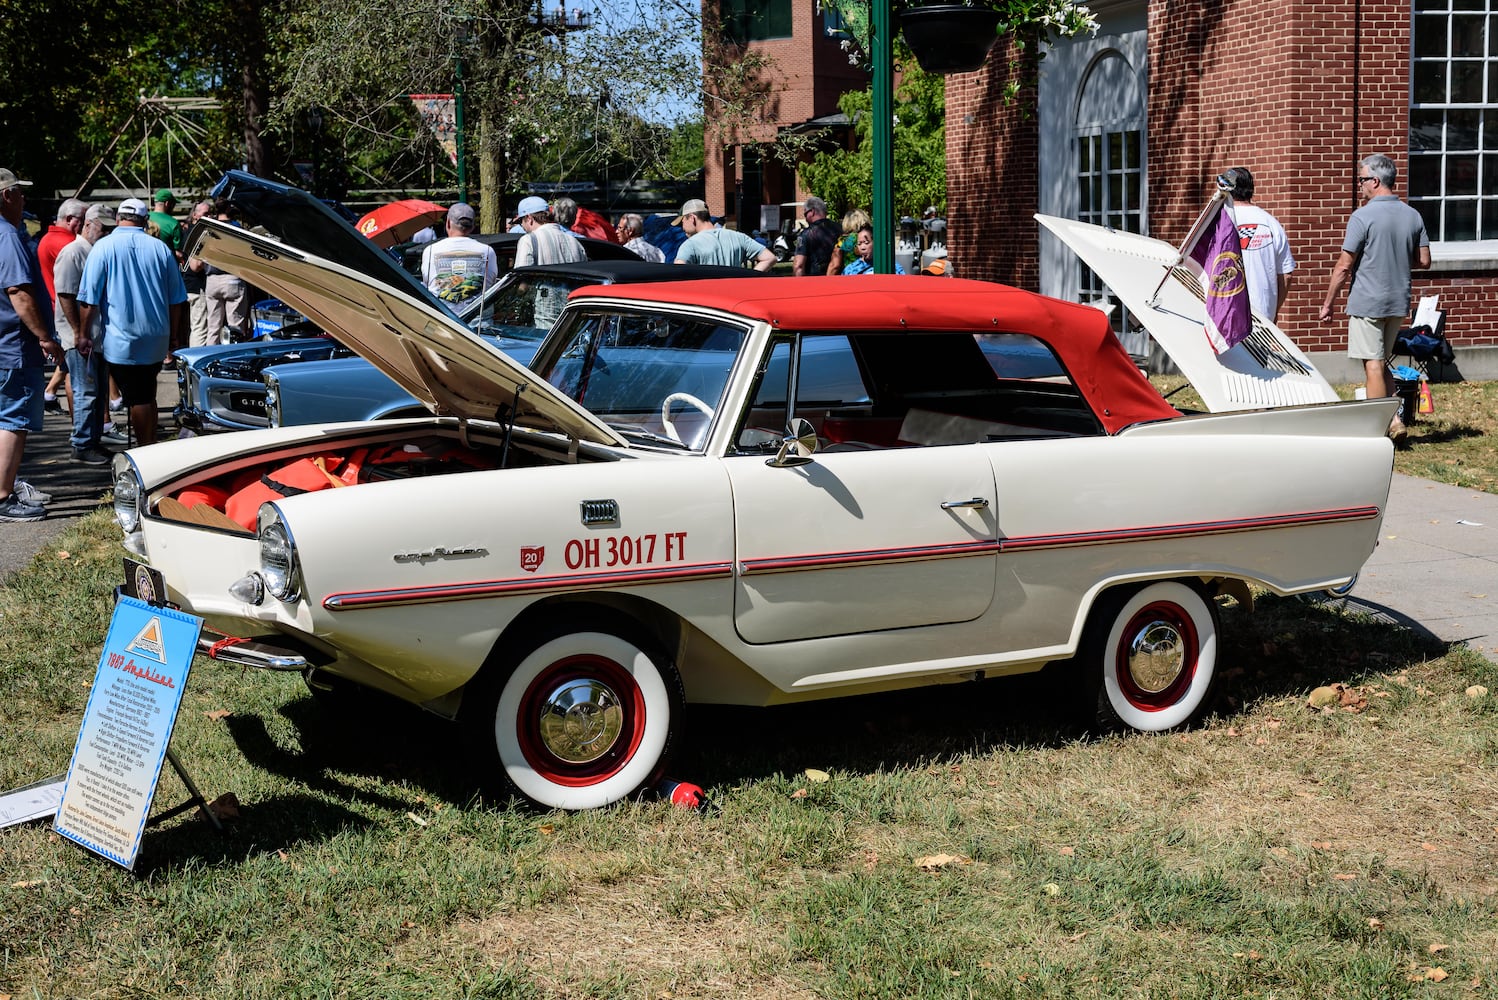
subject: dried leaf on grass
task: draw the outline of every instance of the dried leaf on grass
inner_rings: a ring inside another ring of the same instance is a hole
[[[1347,712],[1358,713],[1367,708],[1368,700],[1357,688],[1353,688],[1341,683],[1337,683],[1316,688],[1309,694],[1308,705],[1313,711],[1330,712],[1339,708]]]
[[[1356,880],[1358,876],[1352,873],[1337,873],[1333,875],[1333,880],[1346,881]]]
[[[1482,685],[1473,685],[1466,688],[1465,693],[1467,697],[1475,699],[1483,697],[1489,693],[1488,688]]]
[[[220,820],[238,819],[240,815],[239,804],[236,793],[226,792],[208,803],[208,809]],[[205,821],[209,818],[200,807],[195,814],[197,819]]]
[[[205,712],[205,716],[211,721],[220,721],[225,718],[231,717],[233,713],[229,710],[218,709]]]
[[[1378,932],[1384,928],[1384,922],[1378,918],[1374,917],[1368,919],[1368,925],[1373,931]]]
[[[803,787],[804,788],[799,788],[792,792],[790,796],[793,799],[805,799],[809,794],[807,789]]]
[[[914,863],[916,867],[924,871],[937,871],[955,865],[967,865],[972,864],[972,859],[963,856],[944,853],[917,858]]]
[[[427,821],[413,812],[407,811],[404,816],[419,826],[424,827],[428,825]]]
[[[1449,949],[1450,945],[1439,943],[1432,943],[1427,948],[1427,953],[1434,955]]]
[[[828,772],[818,769],[808,768],[803,773],[807,780],[813,783],[824,783],[831,780],[831,776]]]
[[[1074,856],[1075,852],[1074,848],[1070,846],[1063,846],[1058,849],[1058,853],[1063,856],[1070,857]]]

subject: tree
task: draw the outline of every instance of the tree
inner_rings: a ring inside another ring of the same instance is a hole
[[[902,43],[896,42],[896,52],[901,70],[901,81],[895,92],[894,160],[896,164],[894,199],[895,213],[919,216],[925,206],[944,208],[946,195],[945,131],[945,78],[921,70]],[[820,152],[799,168],[803,184],[842,212],[858,206],[866,209],[872,203],[872,98],[870,90],[845,93],[839,100],[840,109],[854,124],[855,148]]]
[[[468,111],[467,146],[479,164],[482,227],[498,229],[514,179],[535,167],[555,181],[615,166],[640,176],[663,167],[670,131],[645,125],[663,102],[695,107],[702,78],[697,52],[680,44],[683,38],[695,38],[700,21],[694,7],[678,0],[666,0],[651,20],[621,14],[615,6],[581,20],[574,14],[547,12],[532,0],[374,0],[354,6],[343,0],[299,0],[278,33],[285,87],[271,120],[284,130],[293,130],[308,108],[320,104],[348,147],[364,150],[379,147],[398,158],[430,147],[405,96],[412,93],[452,92],[460,66]]]

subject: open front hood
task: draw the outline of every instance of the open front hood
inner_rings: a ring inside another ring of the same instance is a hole
[[[354,247],[347,258],[365,266],[364,272],[301,250],[268,235],[204,218],[193,229],[185,252],[242,278],[309,317],[379,369],[435,413],[467,420],[504,420],[512,411],[518,424],[596,443],[622,446],[623,439],[552,386],[473,333],[434,300],[428,302],[411,283],[378,272],[380,262],[359,257]],[[342,225],[354,240],[366,240],[339,218],[329,217],[329,226]],[[324,232],[324,245],[338,249],[335,232]]]
[[[1267,318],[1254,313],[1254,331],[1242,342],[1219,356],[1212,348],[1204,332],[1205,308],[1196,278],[1179,260],[1177,248],[1156,239],[1051,216],[1035,215],[1037,220],[1066,244],[1109,287],[1186,376],[1211,412],[1218,412],[1338,401],[1335,391],[1291,340]]]

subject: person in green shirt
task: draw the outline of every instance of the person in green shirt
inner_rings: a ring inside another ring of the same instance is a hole
[[[157,189],[154,195],[154,207],[150,214],[150,220],[155,223],[158,231],[157,235],[170,247],[180,260],[180,253],[182,246],[183,231],[180,222],[172,215],[176,201],[174,194],[169,188]]]

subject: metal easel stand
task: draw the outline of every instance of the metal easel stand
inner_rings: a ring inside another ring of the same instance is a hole
[[[223,827],[215,813],[199,790],[172,748],[168,747],[166,751],[166,757],[190,793],[190,797],[187,801],[158,814],[147,821],[147,827],[155,826],[170,818],[195,807],[201,808],[218,832],[223,832]]]

